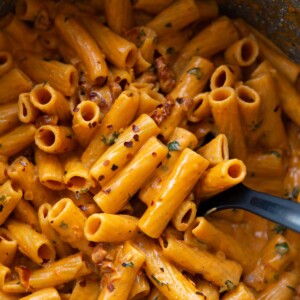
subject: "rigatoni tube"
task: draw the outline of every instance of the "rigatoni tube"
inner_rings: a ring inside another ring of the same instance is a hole
[[[116,173],[120,171],[126,163],[128,163],[131,159],[138,151],[147,140],[152,136],[156,136],[160,131],[153,119],[147,115],[143,114],[137,119],[118,137],[113,145],[108,148],[106,152],[102,154],[98,160],[95,163],[90,170],[91,175],[103,186],[112,178],[114,177]]]
[[[142,185],[151,175],[159,164],[167,154],[167,148],[162,143],[158,141],[156,137],[151,137],[143,146],[126,166],[114,177],[107,184],[103,186],[101,191],[94,196],[94,200],[103,211],[107,213],[115,213],[120,211],[125,205],[134,193],[136,193]]]
[[[123,242],[132,238],[136,235],[138,229],[137,222],[138,224],[138,219],[134,217],[126,215],[116,215],[103,213],[91,215],[86,221],[84,230],[85,236],[89,241],[98,242],[109,242],[107,243]]]
[[[236,64],[242,67],[244,67],[252,65],[255,61],[258,56],[259,52],[259,48],[257,43],[254,38],[246,37],[229,46],[226,50],[224,54],[226,62],[232,64]]]
[[[166,227],[174,213],[181,203],[188,195],[205,169],[209,166],[209,162],[195,152],[187,148],[181,153],[174,167],[161,188],[160,192],[156,196],[139,221],[139,228],[150,237],[158,238]]]
[[[71,128],[65,126],[49,125],[44,125],[39,128],[36,132],[35,137],[35,142],[38,147],[42,150],[48,153],[64,153],[70,151],[74,149],[76,145],[76,141],[75,141],[73,132],[72,132]]]
[[[218,132],[226,135],[228,139],[229,149],[229,154],[231,158],[237,158],[244,159],[246,155],[246,146],[239,113],[237,99],[236,94],[233,88],[229,87],[221,87],[223,88],[218,88],[210,92],[209,97],[209,103],[211,107],[212,113]]]
[[[3,75],[0,79],[0,104],[4,104],[18,99],[20,93],[27,92],[31,90],[33,84],[26,74],[24,74],[21,70],[17,68],[13,68],[7,73]]]
[[[30,93],[22,93],[19,95],[18,104],[18,116],[20,121],[24,123],[31,123],[35,122],[40,113],[40,110],[31,103],[30,98]]]
[[[244,164],[241,160],[235,159],[231,159],[226,161],[221,162],[206,171],[197,184],[196,189],[196,199],[206,199],[223,191],[241,182],[245,178],[246,174],[246,168]]]
[[[97,130],[99,126],[101,119],[101,114],[99,106],[94,102],[87,100],[88,101],[83,101],[74,108],[74,112],[72,122],[72,128],[75,134],[77,139],[82,146],[86,147]]]
[[[2,225],[14,209],[18,203],[22,196],[22,192],[21,189],[15,188],[12,184],[11,180],[7,180],[4,184],[0,186],[0,225]]]
[[[41,265],[45,262],[54,261],[56,253],[52,245],[48,239],[44,235],[37,232],[28,225],[11,219],[7,223],[7,227],[9,231],[17,242],[18,244],[18,249],[36,263]]]
[[[35,126],[30,124],[31,125],[22,125],[5,134],[0,137],[0,155],[3,155],[8,157],[16,154],[28,146],[34,141],[34,137],[36,132],[36,128]]]
[[[75,205],[71,199],[67,198],[64,198],[60,200],[53,206],[48,215],[48,219],[53,229],[55,229],[59,234],[61,239],[65,242],[69,243],[72,247],[80,250],[86,254],[91,255],[92,249],[89,244],[84,235],[84,226],[87,218],[79,208]]]
[[[18,58],[18,62],[21,69],[32,79],[36,82],[40,83],[44,82],[48,82],[54,88],[58,90],[67,96],[71,96],[74,94],[78,84],[78,73],[76,69],[73,65],[68,64],[64,64],[60,62],[56,61],[46,61],[41,58],[37,55],[33,54],[29,52],[23,52]],[[22,92],[26,92],[30,90],[30,89]]]
[[[85,66],[89,80],[93,83],[102,85],[106,79],[108,75],[108,69],[102,52],[94,40],[86,30],[72,17],[62,14],[58,14],[55,19],[55,24],[58,29],[60,33],[70,46],[75,50]]]
[[[60,121],[66,121],[71,118],[70,106],[68,101],[62,93],[55,89],[48,83],[45,83],[36,85],[31,91],[30,94],[30,100],[33,105],[41,111],[49,115],[56,115]]]

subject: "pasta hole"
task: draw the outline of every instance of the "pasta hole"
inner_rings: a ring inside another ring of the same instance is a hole
[[[62,185],[62,183],[58,181],[52,180],[47,180],[47,183],[48,185],[53,187],[54,188],[60,188]]]
[[[56,204],[55,205],[51,210],[50,213],[50,218],[56,218],[66,209],[67,205],[67,199],[63,199],[61,200]]]
[[[192,215],[192,209],[189,209],[185,214],[182,219],[182,223],[187,224],[190,222],[190,219]]]
[[[126,66],[131,67],[135,64],[137,57],[137,51],[134,49],[133,49],[129,51],[126,58],[125,62]]]
[[[45,129],[40,131],[39,132],[39,136],[38,136],[40,140],[43,144],[44,146],[48,147],[52,146],[55,142],[55,134],[50,130]]]
[[[44,207],[42,213],[43,217],[46,218],[47,218],[49,211],[46,207]]]
[[[22,114],[25,118],[26,117],[28,113],[27,110],[26,106],[23,102],[22,104]]]
[[[101,225],[101,220],[99,218],[95,217],[96,218],[90,218],[89,223],[88,230],[89,228],[89,234],[93,235],[94,234],[98,231]]]
[[[44,260],[50,260],[52,258],[53,252],[47,244],[44,244],[40,246],[38,250],[38,256]]]
[[[71,178],[70,179],[68,183],[68,187],[69,185],[71,186],[75,186],[77,189],[77,187],[80,188],[84,187],[86,184],[86,179],[83,178],[79,176],[74,176]]]
[[[242,45],[241,50],[241,56],[243,60],[247,62],[248,61],[252,58],[253,52],[253,47],[251,42],[249,41],[247,41]]]
[[[232,178],[237,178],[241,175],[242,169],[240,165],[238,164],[234,164],[230,166],[229,165],[228,171],[228,175]]]
[[[239,88],[238,91],[238,97],[243,101],[247,103],[253,103],[255,102],[255,98],[253,94],[250,91],[250,90],[243,88]]]
[[[92,106],[88,105],[85,106],[85,107],[81,109],[81,113],[82,117],[84,120],[84,121],[88,122],[92,120],[95,116],[95,112]]]
[[[45,105],[49,103],[51,101],[52,97],[51,93],[46,89],[44,88],[42,88],[36,91],[36,95],[37,99],[40,104]]]
[[[227,75],[225,71],[223,70],[221,71],[220,72],[216,78],[215,83],[215,84],[217,88],[219,87],[223,87],[226,81]]]
[[[4,65],[7,61],[7,56],[3,55],[1,55],[0,58],[0,65]]]

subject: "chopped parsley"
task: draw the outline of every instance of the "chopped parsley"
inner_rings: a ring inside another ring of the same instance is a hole
[[[166,49],[166,53],[169,55],[171,55],[175,53],[175,48],[174,47],[170,47]]]
[[[199,80],[199,78],[200,80],[202,76],[202,72],[200,68],[196,67],[194,68],[193,68],[187,71],[188,74],[193,75]]]
[[[180,145],[178,141],[174,141],[167,144],[167,146],[169,151],[180,151]]]
[[[80,193],[88,193],[89,191],[89,189],[87,188],[82,188],[80,191]]]
[[[164,287],[162,286],[166,286],[168,289],[169,291],[170,289],[168,285],[168,283],[161,282],[161,281],[157,279],[153,274],[151,277],[158,285]]]
[[[3,208],[3,206],[4,205],[0,204],[0,212],[2,212]]]
[[[275,245],[275,249],[276,253],[281,254],[279,255],[283,255],[285,254],[289,251],[289,247],[287,243],[288,242],[282,242],[284,243],[279,243]]]
[[[283,227],[285,226],[278,224],[280,225],[278,225],[272,230],[274,231],[278,234],[282,234],[286,231],[286,227]]]
[[[6,200],[7,196],[5,195],[1,195],[0,197],[0,201],[2,201]]]
[[[134,268],[134,263],[132,262],[123,262],[122,265],[123,267],[128,268],[126,267]]]
[[[279,151],[274,150],[270,150],[270,151],[265,152],[265,154],[272,155],[278,158],[281,158],[282,157],[281,153],[277,152]]]
[[[263,123],[263,120],[261,120],[257,122],[252,122],[251,127],[251,131],[253,131],[253,132],[260,128]]]
[[[226,279],[225,286],[221,287],[220,290],[221,293],[225,291],[231,291],[237,288],[237,287],[232,281],[228,280],[227,280]]]
[[[59,226],[61,228],[65,230],[68,229],[68,225],[63,221],[62,220]]]
[[[114,132],[109,136],[107,137],[103,135],[101,139],[101,140],[105,145],[110,146],[108,145],[113,145],[118,137],[120,135],[116,132]]]

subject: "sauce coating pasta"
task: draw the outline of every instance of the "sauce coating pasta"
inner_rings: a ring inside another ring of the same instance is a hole
[[[211,197],[241,182],[255,189],[300,202],[300,94],[296,87],[300,66],[291,61],[271,42],[242,20],[234,20],[219,14],[215,0],[142,0],[62,1],[17,0],[15,11],[0,19],[0,299],[108,300],[112,299],[247,300],[257,299],[300,300],[300,235],[245,211],[229,210],[215,213],[208,217],[196,217],[196,208]]]

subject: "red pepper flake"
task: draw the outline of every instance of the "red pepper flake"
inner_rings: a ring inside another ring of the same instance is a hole
[[[158,169],[162,164],[162,162],[160,162],[157,166]]]
[[[105,160],[103,163],[104,166],[108,166],[110,163],[110,161],[109,160]]]
[[[139,140],[139,135],[137,134],[136,133],[133,137],[133,138],[137,143]]]
[[[126,141],[128,142],[124,142],[124,146],[128,148],[131,148],[133,146],[133,142],[131,141]]]
[[[114,171],[118,169],[118,166],[114,164],[113,164],[111,168],[112,171]]]
[[[98,181],[102,181],[105,177],[104,175],[100,175],[98,178]]]
[[[133,123],[132,128],[134,132],[138,132],[139,130],[138,126],[134,124]]]
[[[97,243],[92,241],[90,241],[88,245],[90,247],[96,247]]]
[[[83,211],[87,211],[87,207],[83,205],[79,205],[80,210]]]
[[[113,127],[113,125],[107,125],[108,130],[109,129],[112,129]]]
[[[78,284],[82,287],[85,287],[86,285],[86,279],[84,279]]]
[[[128,158],[126,159],[130,159],[134,156],[133,155],[132,153],[128,153],[126,157]]]
[[[113,292],[115,288],[113,284],[114,283],[109,283],[107,287],[110,292]]]
[[[111,188],[107,188],[109,189],[103,190],[104,195],[105,194],[109,194],[111,192]]]
[[[151,206],[153,206],[155,202],[153,201],[151,201]]]
[[[157,156],[157,153],[156,152],[152,152],[152,156],[155,157]]]

